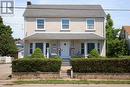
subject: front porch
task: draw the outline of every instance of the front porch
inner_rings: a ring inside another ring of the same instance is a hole
[[[105,41],[103,40],[26,40],[25,42],[25,46],[24,53],[25,51],[25,56],[30,55],[34,52],[35,48],[40,48],[42,51],[45,57],[46,56],[48,58],[56,56],[58,56],[62,58],[70,58],[74,56],[78,56],[87,57],[89,53],[92,49],[97,49],[101,56],[105,56]]]

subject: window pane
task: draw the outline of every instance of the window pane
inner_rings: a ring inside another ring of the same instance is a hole
[[[84,43],[81,43],[81,54],[84,54]]]
[[[69,29],[69,20],[67,19],[63,19],[62,22],[62,29]]]
[[[95,49],[95,43],[87,43],[87,51],[89,54],[91,50]]]
[[[62,25],[62,29],[69,29],[69,25]]]
[[[36,43],[36,47],[34,48],[40,48],[43,53],[43,43]]]
[[[39,20],[41,19],[37,20],[37,28],[44,28],[44,20]]]
[[[33,52],[33,45],[34,44],[30,43],[30,54],[34,53]]]
[[[100,55],[100,43],[98,43],[98,51]]]
[[[94,20],[87,20],[87,28],[90,29],[94,29]]]

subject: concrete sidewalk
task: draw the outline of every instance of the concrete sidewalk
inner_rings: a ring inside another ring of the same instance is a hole
[[[11,75],[11,64],[0,64],[0,80],[7,80],[9,75]]]
[[[25,84],[23,85],[0,85],[0,87],[130,87],[130,84],[27,84],[29,85]]]

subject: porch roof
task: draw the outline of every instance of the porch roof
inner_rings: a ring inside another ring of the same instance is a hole
[[[92,39],[99,40],[104,40],[105,38],[94,33],[86,33],[88,32],[83,33],[79,32],[81,33],[72,32],[74,33],[70,32],[52,32],[54,33],[50,32],[45,32],[39,33],[41,32],[37,32],[33,34],[24,38],[25,40],[29,40],[42,39],[51,39],[49,40],[54,39],[58,40],[67,39],[71,39],[69,40],[73,39],[77,40],[75,39],[85,39],[92,40],[90,39],[94,40]]]

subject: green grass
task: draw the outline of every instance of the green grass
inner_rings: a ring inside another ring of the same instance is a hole
[[[19,81],[14,81],[15,84],[130,84],[130,80],[17,80]]]

